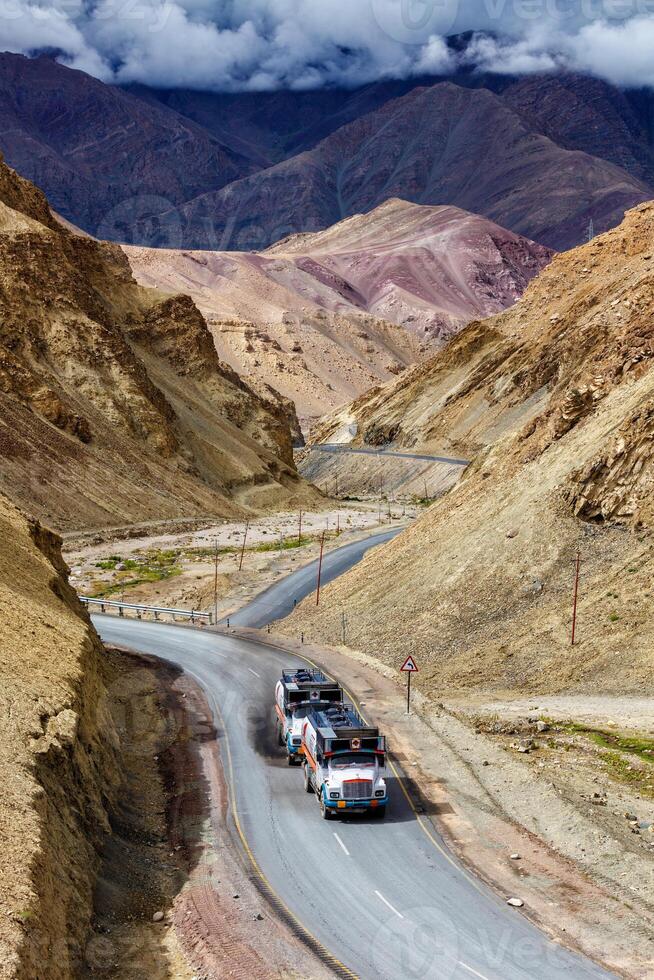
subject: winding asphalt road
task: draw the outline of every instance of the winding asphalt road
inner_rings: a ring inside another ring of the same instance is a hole
[[[592,962],[553,943],[523,916],[468,873],[448,850],[428,817],[415,812],[403,787],[399,767],[390,778],[391,805],[385,822],[358,818],[323,822],[314,796],[303,793],[301,770],[289,767],[275,742],[272,718],[273,689],[281,668],[299,661],[260,640],[164,624],[95,615],[93,620],[104,641],[125,645],[179,665],[202,686],[214,715],[221,754],[230,787],[232,829],[241,833],[268,884],[314,938],[340,962],[331,964],[334,975],[384,980],[591,980],[612,976]],[[301,569],[277,584],[238,615],[240,625],[258,625],[283,615],[312,580],[307,569]],[[361,558],[361,550],[348,545],[330,554],[334,574]]]
[[[444,463],[452,465],[465,467],[469,464],[469,460],[422,454],[405,453],[393,450],[378,450],[366,448],[355,448],[346,444],[315,444],[305,447],[310,451],[314,451],[330,453],[374,455],[380,457],[391,457],[412,460],[419,460]]]
[[[246,606],[229,617],[230,626],[260,628],[275,620],[283,618],[291,613],[296,602],[300,601],[316,589],[318,565],[317,558],[275,583],[257,596]],[[324,554],[321,576],[321,585],[325,585],[346,571],[358,562],[368,550],[390,540],[403,530],[403,527],[395,527],[342,546]],[[226,617],[220,622],[224,625],[228,621]]]

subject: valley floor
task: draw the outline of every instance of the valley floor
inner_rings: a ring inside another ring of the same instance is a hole
[[[319,556],[321,535],[325,533],[325,553],[377,530],[389,525],[389,507],[385,502],[381,513],[378,504],[332,503],[323,511],[302,512],[301,527],[298,513],[282,513],[256,519],[249,525],[240,569],[245,529],[244,523],[223,522],[192,528],[154,528],[137,536],[91,543],[84,537],[67,540],[64,554],[71,568],[71,582],[80,594],[184,609],[211,610],[214,603],[215,549],[218,544],[218,618],[227,616],[277,579]],[[390,523],[397,525],[415,517],[417,508],[394,505],[390,509]]]

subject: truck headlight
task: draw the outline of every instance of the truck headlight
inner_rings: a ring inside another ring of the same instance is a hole
[[[385,795],[385,791],[382,789],[375,791],[375,797],[382,797]]]
[[[335,800],[339,799],[339,792],[337,791],[330,791],[329,795],[330,799]]]

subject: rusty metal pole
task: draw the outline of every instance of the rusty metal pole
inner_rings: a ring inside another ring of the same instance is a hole
[[[249,527],[249,521],[246,521],[246,523],[243,541],[240,558],[239,567],[239,572],[242,568],[244,556],[247,535]]]
[[[321,576],[323,557],[324,542],[325,536],[323,531],[322,537],[321,535],[320,551],[317,580],[316,601],[316,605],[319,605],[320,596]]]
[[[578,592],[579,577],[580,567],[580,553],[577,552],[575,563],[575,576],[573,602],[573,612],[571,638],[571,646],[575,645],[576,625],[577,614]]]

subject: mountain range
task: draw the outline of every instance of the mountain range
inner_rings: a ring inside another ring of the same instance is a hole
[[[354,91],[285,92],[224,94],[113,88],[83,73],[66,68],[46,55],[33,59],[5,53],[0,56],[0,145],[9,163],[44,189],[58,213],[98,237],[134,244],[219,250],[262,249],[291,233],[318,230],[396,197],[426,205],[450,204],[483,215],[509,229],[558,250],[586,239],[591,219],[596,232],[617,225],[626,209],[654,195],[654,99],[649,91],[623,92],[607,83],[578,75],[540,75],[520,78],[461,73],[449,79],[428,78],[375,83]]]

